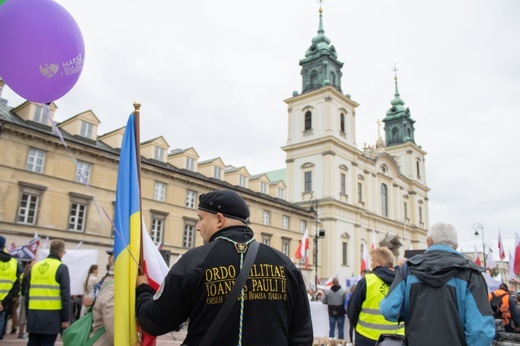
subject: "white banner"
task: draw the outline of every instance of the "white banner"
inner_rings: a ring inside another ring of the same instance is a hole
[[[83,295],[84,291],[84,285],[89,269],[92,264],[97,264],[98,258],[98,250],[66,250],[66,254],[62,257],[62,263],[67,265],[70,277],[70,287],[71,295]],[[49,254],[49,249],[40,249],[38,252],[38,261],[46,258]]]

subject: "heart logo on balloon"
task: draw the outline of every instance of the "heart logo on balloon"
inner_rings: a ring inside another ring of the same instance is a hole
[[[59,70],[59,66],[56,64],[51,64],[50,66],[46,64],[45,64],[43,68],[41,65],[39,67],[41,74],[48,78],[52,78],[58,71]]]

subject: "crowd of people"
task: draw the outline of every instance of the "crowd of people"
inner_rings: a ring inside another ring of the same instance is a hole
[[[408,346],[450,345],[488,346],[496,336],[495,319],[502,319],[507,332],[520,332],[520,299],[503,284],[493,292],[489,292],[480,267],[457,252],[457,232],[451,224],[434,223],[427,232],[427,248],[424,253],[396,262],[394,255],[387,247],[374,248],[370,253],[371,269],[349,290],[342,288],[338,278],[334,278],[330,289],[323,291],[306,290],[301,272],[287,256],[267,245],[255,243],[253,230],[248,226],[249,209],[242,197],[232,190],[220,190],[201,195],[199,199],[197,230],[203,239],[203,245],[188,251],[173,265],[157,292],[149,285],[146,275],[138,276],[136,284],[136,317],[141,330],[151,335],[159,335],[178,330],[180,325],[189,320],[187,335],[184,343],[188,345],[313,345],[314,337],[309,301],[318,300],[327,305],[330,339],[337,338],[359,346],[376,346],[387,335],[401,336]],[[60,261],[66,252],[64,240],[55,239],[51,243],[48,257],[38,262],[27,262],[24,267],[4,250],[0,251],[0,341],[4,336],[9,315],[12,320],[12,332],[23,338],[28,332],[28,345],[54,345],[58,335],[90,308],[93,314],[92,335],[104,327],[105,332],[94,346],[114,345],[114,290],[113,251],[108,251],[107,274],[100,279],[98,265],[91,266],[85,279],[80,311],[72,313],[68,267]],[[241,268],[248,268],[243,283],[239,284]],[[347,319],[350,326],[347,339],[344,334],[344,326]],[[4,249],[6,239],[0,235],[0,249]],[[225,299],[235,293],[239,299]]]

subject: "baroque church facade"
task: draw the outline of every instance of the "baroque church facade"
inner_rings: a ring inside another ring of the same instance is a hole
[[[293,258],[306,229],[310,240],[308,267],[301,260],[299,265],[307,281],[312,283],[316,277],[325,280],[335,275],[344,278],[359,275],[364,246],[389,246],[399,258],[406,249],[425,249],[428,223],[428,190],[425,174],[425,152],[414,141],[414,120],[400,97],[396,78],[394,98],[384,120],[384,139],[380,137],[375,145],[358,149],[356,134],[356,109],[359,105],[341,90],[342,66],[335,48],[324,32],[322,14],[320,9],[318,33],[301,61],[302,91],[285,100],[288,108],[288,136],[286,145],[282,148],[286,153],[286,167],[280,171],[251,174],[246,168],[227,165],[222,157],[200,160],[195,148],[172,149],[163,136],[141,142],[143,217],[154,242],[160,245],[172,264],[179,255],[202,243],[196,231],[198,197],[203,193],[217,189],[234,189],[243,196],[251,210],[250,224],[257,240],[272,246]],[[53,102],[47,110],[39,104],[26,102],[13,108],[8,106],[6,100],[0,99],[0,168],[0,191],[3,201],[0,211],[0,233],[7,238],[9,244],[23,245],[37,234],[43,238],[62,238],[70,250],[82,241],[82,249],[99,249],[99,264],[106,262],[104,251],[113,245],[114,235],[108,217],[113,218],[119,154],[124,127],[98,136],[99,118],[91,111],[81,112],[60,123],[52,121],[57,107]],[[4,83],[0,78],[0,98]]]
[[[406,249],[426,249],[426,235],[428,224],[428,190],[425,173],[425,151],[414,142],[414,121],[399,94],[397,76],[395,80],[395,95],[384,119],[384,140],[380,137],[375,145],[358,149],[356,134],[356,109],[358,105],[350,96],[342,93],[341,82],[343,63],[339,61],[337,51],[324,32],[322,10],[320,9],[318,34],[313,39],[301,62],[302,91],[285,100],[288,107],[288,136],[286,145],[282,148],[286,153],[287,200],[317,211],[317,218],[312,226],[311,238],[318,251],[318,277],[325,277],[358,275],[364,246],[389,246],[398,258],[402,258]],[[316,260],[316,253],[313,249],[313,259]]]

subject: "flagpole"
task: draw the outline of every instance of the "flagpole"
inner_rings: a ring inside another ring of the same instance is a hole
[[[134,124],[136,147],[136,160],[138,180],[139,192],[139,200],[140,206],[139,210],[142,212],[141,184],[141,168],[140,139],[140,110],[141,104],[137,102],[133,102],[134,110]],[[139,275],[143,274],[142,266],[143,256],[143,247],[140,245],[139,262],[138,267]],[[142,229],[142,218],[141,216],[139,235],[140,233],[140,244],[143,244]]]

